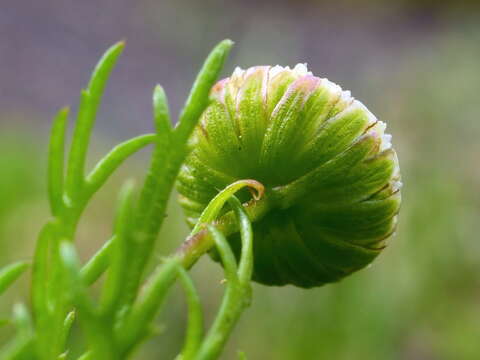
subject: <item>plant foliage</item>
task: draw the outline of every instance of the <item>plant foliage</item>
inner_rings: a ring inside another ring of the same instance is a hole
[[[53,120],[48,161],[48,196],[52,215],[40,231],[31,265],[25,262],[19,262],[0,269],[0,295],[26,270],[31,267],[31,310],[21,303],[14,306],[12,321],[16,328],[16,336],[1,350],[0,359],[21,359],[56,360],[73,358],[69,352],[69,334],[74,322],[80,323],[87,342],[84,354],[78,359],[128,359],[147,337],[152,336],[153,322],[172,284],[178,279],[184,288],[188,306],[189,320],[183,347],[177,359],[214,359],[218,357],[237,319],[250,300],[250,281],[252,273],[252,231],[250,221],[240,202],[232,195],[247,185],[261,192],[262,184],[250,181],[240,181],[228,187],[213,199],[189,238],[190,242],[176,253],[167,257],[150,273],[145,272],[165,216],[166,206],[180,168],[188,152],[187,142],[201,114],[209,103],[209,93],[220,72],[233,43],[225,39],[215,47],[207,58],[196,79],[176,125],[172,126],[165,92],[160,85],[156,86],[153,95],[154,133],[135,137],[116,146],[89,171],[85,167],[92,132],[106,85],[125,44],[120,42],[111,47],[99,61],[86,88],[81,92],[80,103],[70,146],[66,153],[66,132],[70,114],[68,108],[61,109]],[[120,193],[116,217],[111,236],[91,259],[82,264],[78,257],[75,244],[77,226],[86,207],[95,194],[126,159],[148,145],[153,145],[150,167],[138,195],[132,182],[126,182]],[[205,331],[200,299],[186,269],[215,243],[225,268],[226,290],[218,314],[209,330]],[[240,230],[243,246],[241,259],[237,262],[222,232],[212,225],[227,201],[232,210],[232,222]],[[93,299],[89,288],[104,273],[105,277],[99,299]]]

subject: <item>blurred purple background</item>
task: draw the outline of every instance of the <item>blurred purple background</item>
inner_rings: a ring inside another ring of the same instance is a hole
[[[260,64],[294,65],[298,62],[307,62],[314,73],[328,77],[348,88],[359,98],[368,97],[363,80],[379,65],[381,73],[395,74],[399,69],[397,60],[406,57],[411,48],[429,48],[433,39],[457,23],[463,23],[467,13],[461,10],[460,2],[451,2],[457,6],[422,6],[419,2],[343,1],[197,1],[175,0],[64,1],[58,0],[28,1],[3,1],[0,10],[0,108],[3,113],[23,115],[33,121],[46,121],[58,107],[67,104],[75,105],[80,87],[85,85],[90,71],[99,56],[108,46],[121,39],[127,39],[127,47],[107,91],[99,128],[110,135],[120,133],[132,134],[149,128],[151,91],[156,83],[161,83],[170,95],[172,110],[176,113],[184,99],[194,76],[208,50],[218,41],[227,37],[233,39],[237,44],[226,68],[229,73],[235,64],[244,67]],[[367,86],[376,87],[393,86],[381,78],[373,78]]]
[[[224,37],[237,42],[223,72],[226,77],[237,65],[243,67],[262,64],[294,65],[306,61],[315,75],[326,77],[349,90],[387,124],[401,163],[404,190],[398,233],[380,257],[368,268],[335,285],[307,291],[290,287],[276,288],[254,285],[254,301],[234,333],[224,359],[236,359],[236,349],[245,350],[249,359],[424,360],[480,360],[480,243],[477,230],[480,216],[480,7],[479,1],[404,0],[400,1],[331,1],[109,0],[94,1],[36,0],[0,0],[0,266],[32,255],[36,234],[48,215],[44,186],[46,146],[51,117],[63,105],[77,106],[80,89],[87,84],[90,72],[102,53],[115,42],[126,38],[127,46],[108,85],[92,143],[91,162],[120,140],[151,131],[151,92],[158,82],[166,89],[174,116],[178,113],[201,63],[212,47]],[[86,213],[76,243],[84,259],[110,235],[113,207],[120,183],[131,177],[144,177],[147,156],[133,157],[98,195]],[[186,312],[182,292],[176,291],[160,319],[169,331],[147,342],[138,359],[172,359],[182,344]],[[207,258],[192,270],[209,321],[215,312],[222,293],[222,269]],[[176,248],[187,232],[178,207],[173,200],[155,260]],[[0,319],[8,316],[15,301],[29,299],[27,277],[0,299]],[[72,336],[72,354],[80,353],[81,337]],[[0,344],[10,335],[11,327],[0,327]]]

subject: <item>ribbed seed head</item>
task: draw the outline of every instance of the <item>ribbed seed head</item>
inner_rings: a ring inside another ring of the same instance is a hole
[[[181,170],[178,183],[180,199],[189,223],[193,225],[204,208],[220,189],[240,179],[254,179],[266,185],[266,196],[275,197],[275,204],[269,213],[254,224],[254,280],[269,285],[292,284],[303,287],[317,286],[337,280],[369,264],[385,246],[386,239],[394,232],[400,203],[400,174],[396,154],[391,145],[391,136],[385,133],[385,124],[377,119],[364,105],[331,81],[313,76],[302,63],[292,68],[257,66],[244,70],[237,68],[230,77],[220,81],[212,88],[211,103],[203,114],[190,142],[191,152]],[[240,249],[238,234],[228,237],[237,256]]]

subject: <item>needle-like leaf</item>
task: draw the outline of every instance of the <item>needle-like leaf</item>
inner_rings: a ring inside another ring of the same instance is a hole
[[[120,298],[120,294],[125,276],[125,274],[128,270],[129,249],[130,233],[132,229],[133,217],[132,219],[133,207],[133,182],[127,182],[121,191],[115,225],[115,239],[110,254],[110,263],[107,280],[103,288],[101,307],[102,313],[107,317],[113,318],[114,314],[118,310],[116,306]]]
[[[63,207],[64,172],[65,135],[68,118],[69,108],[65,107],[58,112],[53,121],[50,139],[48,159],[48,187],[49,199],[51,211],[54,216],[57,216]]]
[[[20,261],[12,264],[5,267],[0,270],[0,296],[29,266],[29,263]]]
[[[187,141],[199,119],[201,114],[208,104],[209,100],[209,93],[220,73],[226,58],[233,44],[230,40],[224,40],[215,47],[208,57],[199,73],[180,116],[179,122],[172,133],[166,131],[158,133],[159,139],[153,155],[151,167],[140,196],[135,236],[135,241],[138,245],[130,267],[129,276],[127,280],[125,295],[123,302],[129,305],[135,298],[144,270],[152,252],[154,243],[165,217],[166,206],[177,175],[186,155]],[[167,128],[168,109],[164,92],[157,86],[154,96],[154,110],[157,132]]]
[[[79,195],[83,185],[84,179],[84,171],[87,152],[91,134],[95,120],[98,108],[100,104],[105,86],[111,72],[125,46],[124,42],[119,42],[110,48],[99,61],[93,73],[87,89],[82,91],[81,98],[76,125],[74,130],[71,148],[68,161],[66,184],[66,188],[67,198],[71,201]]]
[[[167,97],[163,88],[161,85],[157,85],[154,90],[153,97],[153,105],[154,121],[156,132],[160,134],[168,134],[172,132],[172,127]]]
[[[179,117],[179,122],[175,130],[177,136],[177,140],[182,143],[188,139],[200,116],[209,102],[209,94],[211,89],[218,77],[223,67],[225,61],[233,45],[231,40],[227,39],[222,41],[211,51],[199,73],[194,83],[185,105]]]
[[[169,156],[176,151],[171,142],[172,132],[166,95],[161,87],[157,86],[154,91],[153,98],[153,104],[154,122],[157,133],[157,139],[151,160],[150,168],[141,191],[135,219],[135,230],[132,236],[136,245],[132,250],[135,254],[129,267],[129,271],[121,301],[125,305],[130,305],[134,300],[137,294],[144,268],[148,260],[156,237],[163,221],[166,205],[176,174],[179,170],[171,169]]]
[[[42,329],[43,319],[48,317],[49,310],[47,306],[47,291],[48,275],[49,261],[50,247],[52,240],[52,236],[54,224],[50,222],[44,226],[39,235],[37,242],[33,261],[32,278],[32,301],[34,312],[35,321],[38,329],[45,332],[46,330]]]
[[[86,188],[85,193],[87,198],[89,198],[104,185],[108,179],[113,173],[126,159],[139,150],[147,145],[155,142],[158,137],[154,134],[148,134],[140,136],[128,140],[116,146],[106,155],[102,158],[91,172],[86,179]]]
[[[63,331],[61,333],[61,337],[59,342],[62,349],[66,346],[69,334],[75,320],[76,316],[76,315],[75,311],[70,311],[66,317],[64,321],[63,327]],[[68,352],[64,352],[65,359]]]
[[[86,330],[86,333],[95,358],[109,360],[113,360],[118,359],[117,355],[117,349],[113,342],[113,338],[109,332],[109,328],[110,324],[106,324],[96,311],[92,301],[88,295],[86,287],[81,277],[79,264],[80,264],[73,245],[69,242],[64,241],[60,246],[60,257],[65,272],[69,281],[69,293],[72,298],[71,300],[77,308],[81,319]]]
[[[84,282],[87,286],[93,284],[107,269],[109,265],[110,261],[110,253],[112,248],[115,241],[115,236],[114,236],[106,242],[90,259],[81,269],[80,274]]]
[[[128,354],[138,342],[147,336],[151,321],[155,316],[165,299],[167,293],[174,281],[178,275],[178,268],[180,265],[180,260],[174,256],[165,260],[163,264],[159,265],[145,285],[142,294],[133,306],[128,316],[117,330],[117,343],[121,348],[121,354]]]

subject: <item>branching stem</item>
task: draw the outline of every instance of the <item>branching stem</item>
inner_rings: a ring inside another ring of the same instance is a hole
[[[203,229],[198,232],[188,237],[177,251],[176,255],[180,257],[182,262],[182,266],[188,269],[204,254],[210,250],[214,245],[214,240],[210,233],[207,229]],[[253,199],[243,206],[251,222],[254,223],[258,221],[264,217],[272,207],[274,202],[272,197],[267,194],[258,200]],[[233,211],[230,211],[214,222],[215,227],[226,236],[227,236],[239,231],[239,227]]]

